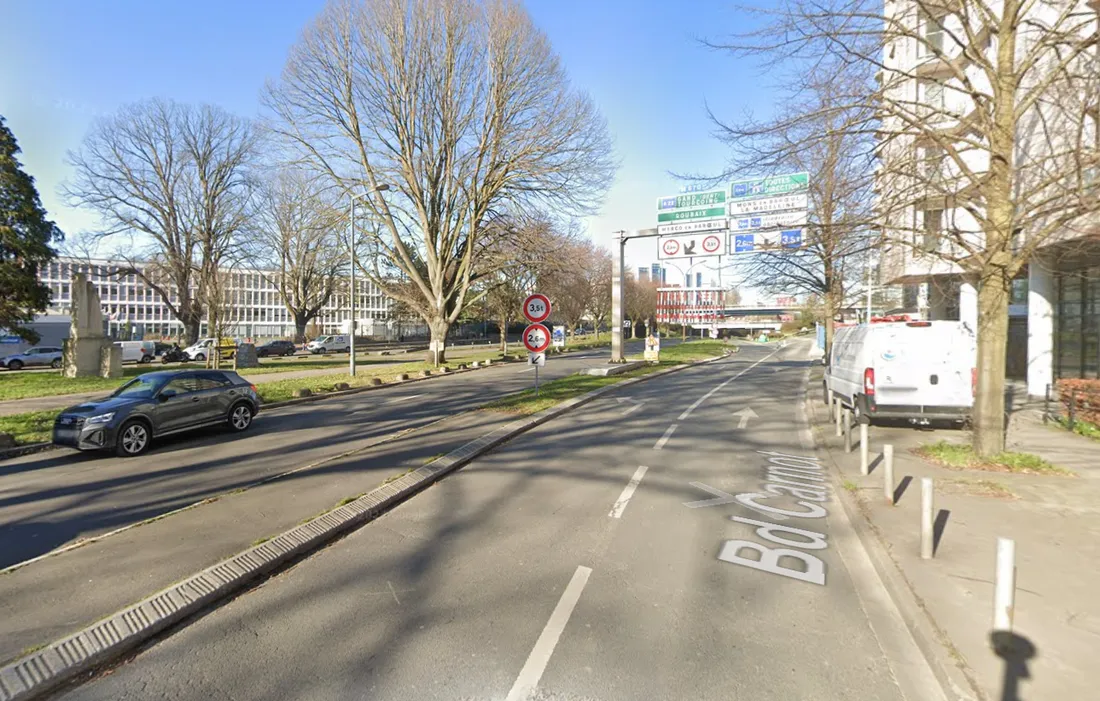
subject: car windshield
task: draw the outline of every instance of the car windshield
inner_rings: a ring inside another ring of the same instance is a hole
[[[151,398],[159,389],[164,383],[164,377],[140,376],[119,388],[110,396],[115,397],[144,398]]]

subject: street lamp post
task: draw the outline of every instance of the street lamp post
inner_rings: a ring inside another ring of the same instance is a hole
[[[355,339],[357,328],[356,313],[356,298],[357,294],[355,273],[356,263],[355,246],[356,242],[355,231],[355,211],[356,201],[361,198],[375,193],[389,190],[389,184],[381,184],[365,192],[351,198],[349,226],[349,243],[351,267],[350,274],[349,304],[350,308],[349,357],[349,376],[356,376],[356,354]]]

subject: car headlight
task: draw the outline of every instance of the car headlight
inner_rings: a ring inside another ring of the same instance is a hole
[[[85,425],[96,424],[105,424],[112,420],[115,414],[114,412],[108,412],[100,415],[92,416],[86,419]]]

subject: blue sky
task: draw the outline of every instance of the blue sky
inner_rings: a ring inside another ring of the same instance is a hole
[[[324,0],[5,0],[0,40],[0,109],[19,140],[26,169],[36,178],[42,198],[52,217],[68,233],[96,227],[94,215],[66,207],[57,190],[69,174],[64,153],[78,147],[92,119],[131,101],[159,95],[186,102],[213,102],[246,117],[260,114],[259,97],[266,80],[277,77],[298,34],[323,6]],[[589,92],[608,120],[622,168],[601,212],[585,221],[592,240],[607,245],[612,231],[655,225],[655,197],[675,193],[682,184],[668,172],[716,172],[724,167],[724,149],[713,137],[705,106],[730,119],[747,110],[766,113],[770,107],[767,78],[752,66],[699,45],[700,36],[715,38],[748,29],[746,17],[732,2],[717,0],[529,0],[525,3],[536,24],[546,32],[577,86]],[[635,267],[657,259],[653,240],[628,244],[628,263]]]

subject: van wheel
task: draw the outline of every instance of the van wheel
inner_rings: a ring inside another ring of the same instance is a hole
[[[199,353],[195,355],[194,360],[200,362],[204,362],[206,359],[206,355],[203,353]]]
[[[152,361],[152,357],[147,355],[143,355],[140,361],[140,363],[144,364],[148,364]]]

